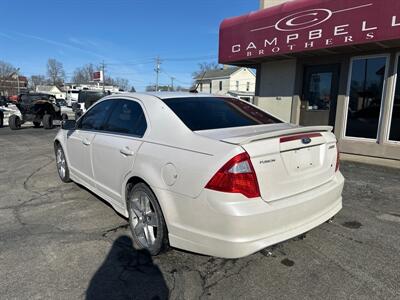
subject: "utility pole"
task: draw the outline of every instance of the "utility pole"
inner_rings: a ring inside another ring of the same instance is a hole
[[[156,66],[155,70],[156,74],[156,92],[158,91],[159,87],[159,74],[161,69],[160,68],[161,64],[161,60],[160,60],[159,56],[157,56],[156,61]]]
[[[105,64],[103,59],[101,66],[102,72],[103,81],[102,79],[103,87],[103,93],[105,93]]]
[[[18,96],[20,93],[20,87],[19,76],[19,72],[20,68],[17,68],[16,71],[17,82],[17,86]]]
[[[174,81],[176,78],[175,77],[171,77],[171,90],[174,91]]]

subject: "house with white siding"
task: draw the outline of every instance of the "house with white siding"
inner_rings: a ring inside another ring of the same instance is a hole
[[[195,78],[195,82],[198,86],[197,90],[201,93],[208,93],[218,95],[231,95],[250,102],[253,102],[255,90],[256,76],[249,68],[243,67],[223,67],[225,68],[207,71],[199,75]]]

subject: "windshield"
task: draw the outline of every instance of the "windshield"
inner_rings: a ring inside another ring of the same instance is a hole
[[[180,98],[164,99],[163,101],[182,121],[187,127],[193,131],[237,127],[258,125],[265,124],[282,123],[282,122],[264,111],[244,102],[234,98],[212,97],[190,97],[186,98]]]

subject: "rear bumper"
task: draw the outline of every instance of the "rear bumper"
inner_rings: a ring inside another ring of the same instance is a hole
[[[339,212],[342,207],[342,193],[344,182],[343,176],[338,172],[332,181],[310,191],[280,200],[267,203],[261,199],[244,199],[239,195],[224,194],[221,198],[221,193],[205,190],[199,198],[193,200],[175,198],[179,203],[175,207],[174,214],[167,217],[171,246],[208,255],[227,258],[237,258],[249,255],[271,245],[293,238],[314,228],[327,221]]]

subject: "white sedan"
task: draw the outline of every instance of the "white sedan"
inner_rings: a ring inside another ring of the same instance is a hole
[[[235,98],[185,93],[163,93],[145,94],[133,93],[105,97],[94,105],[77,121],[65,121],[55,139],[55,149],[58,172],[63,182],[74,181],[86,187],[111,204],[116,211],[129,219],[135,249],[146,249],[153,255],[158,255],[167,245],[190,251],[225,258],[236,258],[246,256],[269,246],[302,234],[331,219],[342,207],[342,192],[344,179],[338,169],[339,165],[337,145],[331,127],[300,127],[285,123],[255,106]]]

